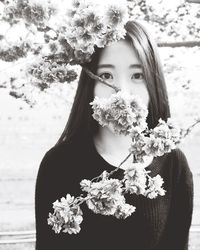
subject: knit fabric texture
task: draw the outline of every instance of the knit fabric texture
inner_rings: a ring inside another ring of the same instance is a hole
[[[186,158],[184,154],[180,149],[176,149],[169,153],[159,157],[154,158],[152,162],[146,169],[151,171],[150,175],[153,176],[160,174],[164,181],[165,196],[160,196],[155,199],[149,199],[141,195],[132,194],[125,194],[126,202],[132,205],[136,206],[136,211],[129,217],[125,219],[118,219],[112,216],[106,216],[98,214],[94,214],[84,202],[81,206],[83,213],[83,221],[81,224],[81,231],[77,234],[70,235],[66,233],[56,234],[47,223],[48,214],[53,212],[52,203],[64,196],[68,193],[76,197],[82,193],[79,182],[84,179],[91,179],[101,174],[104,170],[111,171],[116,167],[107,162],[98,152],[92,140],[82,142],[64,143],[53,147],[48,150],[44,156],[40,164],[36,182],[35,195],[36,242],[36,250],[77,250],[81,249],[92,250],[100,249],[105,250],[120,250],[124,249],[137,250],[188,250],[189,229],[191,225],[193,206],[193,177]],[[120,169],[110,177],[123,178],[123,169]]]

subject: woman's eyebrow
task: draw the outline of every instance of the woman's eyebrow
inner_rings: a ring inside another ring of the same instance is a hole
[[[111,64],[102,64],[97,66],[99,67],[97,68],[115,68],[115,66]],[[131,68],[141,68],[143,67],[139,64],[132,64],[128,67]]]
[[[115,66],[111,64],[102,64],[97,66],[99,67],[97,68],[115,68]]]
[[[142,68],[141,64],[133,64],[128,67],[130,68]]]

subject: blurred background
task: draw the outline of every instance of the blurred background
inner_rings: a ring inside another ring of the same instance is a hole
[[[77,66],[63,70],[63,65],[57,61],[47,63],[42,61],[43,56],[52,53],[61,55],[53,46],[58,47],[58,40],[52,30],[46,27],[55,27],[54,31],[60,27],[58,22],[63,23],[56,15],[49,21],[52,13],[58,14],[68,8],[69,1],[59,0],[54,7],[53,1],[30,1],[26,0],[6,1],[0,0],[0,155],[1,159],[0,166],[0,250],[15,249],[34,250],[35,226],[34,201],[35,183],[39,165],[44,155],[57,141],[63,130],[67,120],[76,90],[78,77],[81,68]],[[195,122],[200,116],[200,61],[200,2],[196,0],[192,1],[170,0],[160,0],[150,1],[138,0],[136,1],[128,1],[130,11],[134,13],[135,17],[146,25],[156,40],[165,74],[169,96],[172,116],[182,128],[186,128]],[[194,208],[192,224],[190,235],[190,250],[200,250],[200,128],[198,124],[180,146],[186,155],[194,177]]]

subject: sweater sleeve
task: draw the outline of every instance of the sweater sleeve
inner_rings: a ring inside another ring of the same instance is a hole
[[[65,196],[67,191],[68,183],[66,176],[63,172],[61,165],[63,159],[59,159],[58,153],[52,148],[45,154],[40,164],[36,182],[35,195],[35,209],[36,231],[36,250],[42,250],[46,249],[51,250],[55,249],[59,250],[63,249],[67,250],[66,246],[67,246],[66,242],[69,243],[70,239],[65,233],[64,237],[62,234],[56,234],[48,224],[47,221],[49,213],[53,213],[53,207],[52,203],[64,196]]]
[[[176,149],[175,152],[173,168],[174,168],[173,175],[176,175],[172,177],[174,177],[172,193],[172,203],[169,216],[167,232],[165,240],[165,247],[160,249],[173,250],[188,250],[189,236],[189,230],[191,225],[193,208],[193,176],[188,164],[188,162],[184,154],[180,149]]]

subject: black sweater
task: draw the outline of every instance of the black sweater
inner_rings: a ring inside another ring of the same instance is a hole
[[[70,235],[66,233],[55,234],[51,227],[47,223],[48,214],[53,212],[52,203],[69,193],[73,196],[77,197],[82,193],[79,182],[83,179],[91,179],[99,175],[105,170],[110,171],[116,168],[107,162],[97,151],[92,140],[76,143],[65,143],[53,147],[45,154],[40,165],[36,182],[35,203],[36,227],[36,250],[77,250],[81,249],[88,250],[94,250],[98,249],[107,250],[174,250],[184,250],[188,249],[188,239],[192,216],[193,206],[193,178],[185,156],[180,149],[176,149],[171,152],[160,157],[154,158],[152,162],[146,169],[151,171],[150,175],[154,176],[159,173],[164,180],[165,196],[160,196],[155,199],[149,199],[141,195],[129,194],[125,194],[126,202],[136,206],[136,212],[124,220],[109,216],[94,214],[84,202],[81,206],[83,213],[83,221],[81,224],[81,231],[77,234]],[[111,177],[122,178],[124,170],[120,169]]]

